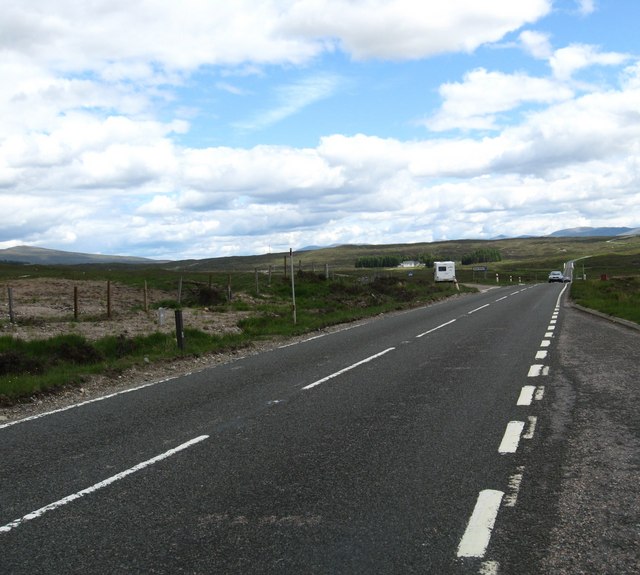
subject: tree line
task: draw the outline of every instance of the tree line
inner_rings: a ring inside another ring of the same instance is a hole
[[[453,261],[456,259],[448,255],[446,256],[437,256],[433,254],[423,254],[416,256],[385,255],[371,256],[363,256],[356,259],[355,268],[382,268],[397,267],[404,261],[411,260],[420,262],[429,268],[433,267],[435,261]],[[499,250],[492,248],[482,248],[462,256],[461,263],[464,265],[479,263],[496,262],[503,260]]]

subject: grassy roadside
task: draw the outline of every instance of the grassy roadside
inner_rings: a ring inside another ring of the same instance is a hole
[[[640,324],[640,254],[630,255],[621,255],[610,254],[586,259],[576,262],[574,274],[575,279],[571,285],[571,297],[574,302],[580,305],[612,316],[628,320]]]
[[[242,333],[217,335],[188,328],[184,330],[184,349],[179,349],[175,335],[158,332],[136,337],[110,336],[92,342],[77,334],[59,336],[42,340],[25,341],[8,336],[0,336],[0,404],[10,404],[38,393],[50,392],[65,386],[81,385],[91,374],[106,373],[117,374],[132,366],[187,356],[196,357],[206,354],[236,350],[262,340],[298,335],[390,311],[411,308],[458,294],[453,284],[435,284],[426,270],[412,275],[390,272],[372,277],[348,274],[329,280],[318,274],[300,271],[295,274],[296,302],[296,323],[293,322],[290,279],[278,277],[256,289],[255,276],[251,274],[234,274],[233,283],[237,294],[244,293],[250,297],[233,299],[229,302],[219,296],[223,287],[201,282],[199,291],[191,294],[191,305],[214,305],[221,313],[232,308],[253,313],[238,323]],[[166,306],[172,302],[161,302]]]

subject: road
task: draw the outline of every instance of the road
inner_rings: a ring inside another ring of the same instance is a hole
[[[566,458],[566,411],[554,386],[565,370],[558,346],[566,312],[561,303],[565,285],[543,284],[499,288],[408,312],[393,314],[220,366],[39,417],[0,425],[0,573],[538,573],[548,559],[562,494],[559,472]]]

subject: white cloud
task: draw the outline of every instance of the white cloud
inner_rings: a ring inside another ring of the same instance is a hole
[[[496,129],[500,126],[497,115],[517,108],[525,104],[547,104],[569,99],[573,94],[571,90],[550,79],[532,77],[524,73],[508,74],[497,72],[490,72],[484,69],[478,69],[466,74],[463,82],[446,84],[440,87],[440,93],[444,100],[442,107],[436,115],[425,121],[430,130],[439,131],[454,129]]]
[[[570,46],[556,50],[550,59],[550,63],[554,76],[560,80],[566,81],[571,79],[574,74],[579,71],[592,66],[619,66],[630,59],[630,55],[613,52],[602,52],[596,47],[589,45],[574,44]]]
[[[504,35],[548,14],[551,8],[551,2],[546,0],[522,0],[515,2],[508,0],[492,0],[479,3],[462,0],[452,0],[426,3],[420,0],[367,0],[360,2],[346,2],[342,0],[308,0],[293,3],[290,10],[282,20],[279,28],[286,34],[303,37],[335,40],[340,47],[357,59],[381,58],[394,59],[421,58],[445,52],[472,51],[480,45],[500,40]]]
[[[294,115],[303,109],[323,99],[330,98],[338,88],[342,81],[338,76],[323,74],[305,78],[298,82],[278,87],[276,97],[277,101],[273,107],[260,112],[252,118],[232,124],[238,129],[248,131],[255,131],[263,129]]]
[[[531,30],[526,30],[521,33],[519,37],[521,43],[525,51],[533,56],[534,58],[545,60],[552,56],[553,50],[550,41],[549,35]]]
[[[596,9],[595,0],[576,0],[580,14],[585,15],[589,15],[593,13]]]

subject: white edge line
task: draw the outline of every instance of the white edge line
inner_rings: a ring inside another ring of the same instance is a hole
[[[136,387],[130,388],[81,402],[57,409],[11,421],[5,423],[0,425],[0,430],[10,426],[38,419],[47,416],[66,411],[84,406],[93,403],[109,399],[117,396],[136,391],[181,377],[182,376],[172,376],[163,379],[147,383]],[[188,373],[181,375],[189,375]]]
[[[537,423],[537,416],[528,416],[528,425],[527,430],[522,436],[523,438],[528,440],[533,439]]]
[[[302,388],[302,390],[308,390],[321,384],[344,373],[357,367],[361,365],[371,361],[395,349],[395,347],[392,347],[362,360],[345,368],[312,383]]]
[[[90,494],[147,467],[171,456],[197,443],[209,438],[209,435],[202,435],[191,440],[150,459],[140,463],[135,466],[82,490],[47,505],[7,524],[0,527],[0,533],[6,533],[17,527],[21,524],[40,517],[49,511],[52,511],[86,495]]]
[[[420,334],[416,336],[416,338],[420,338],[442,328],[455,322],[456,320],[457,319],[453,319],[432,329]]]
[[[496,490],[482,490],[479,495],[474,509],[463,536],[458,547],[457,554],[458,557],[483,557],[488,546],[493,528],[501,503],[504,493]]]

